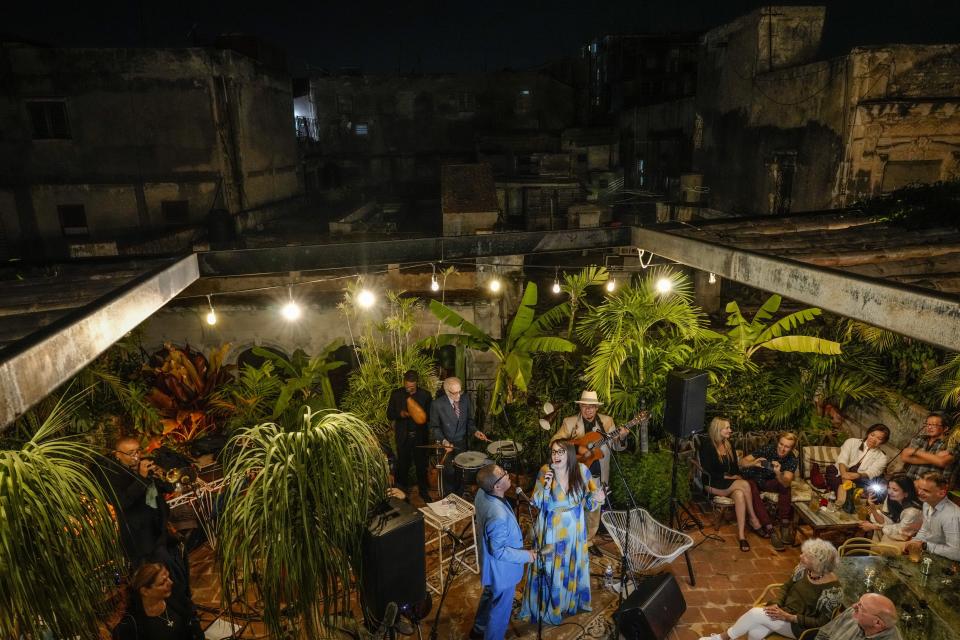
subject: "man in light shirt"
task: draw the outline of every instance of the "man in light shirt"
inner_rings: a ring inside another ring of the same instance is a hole
[[[885,596],[873,593],[866,593],[855,603],[841,614],[820,628],[815,640],[901,640],[901,635],[896,627],[898,616],[894,603]]]
[[[923,525],[915,537],[905,547],[905,552],[919,548],[955,561],[960,561],[960,508],[947,497],[948,486],[947,479],[941,474],[934,472],[928,472],[915,482],[918,496],[923,502]]]

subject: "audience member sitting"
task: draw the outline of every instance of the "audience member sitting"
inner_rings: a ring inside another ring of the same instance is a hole
[[[793,528],[792,483],[799,464],[798,458],[794,451],[798,438],[793,432],[786,431],[778,433],[776,442],[767,444],[745,457],[742,465],[746,468],[745,477],[751,485],[751,497],[753,508],[763,525],[764,530],[769,533],[776,533],[760,494],[767,491],[777,493],[777,516],[780,528],[779,537],[783,544],[795,545],[795,534]],[[771,535],[773,546],[781,551],[782,545]]]
[[[918,496],[923,502],[923,524],[913,540],[905,544],[905,551],[918,548],[960,562],[960,508],[947,497],[948,486],[947,479],[941,474],[934,472],[928,472],[915,482]]]
[[[828,488],[835,493],[843,482],[848,481],[860,487],[865,487],[871,479],[882,476],[888,461],[887,456],[880,448],[890,437],[889,428],[880,423],[870,426],[864,439],[850,438],[844,442],[835,465],[829,465],[825,472]],[[836,498],[840,501],[840,495]]]
[[[816,635],[816,640],[862,640],[866,638],[873,640],[900,640],[901,637],[896,627],[898,616],[893,602],[885,596],[873,593],[866,593],[854,604],[843,613],[823,626]]]
[[[705,491],[712,495],[730,497],[734,500],[740,547],[741,551],[748,552],[751,548],[745,537],[745,527],[749,515],[750,525],[754,530],[760,530],[761,523],[754,511],[753,505],[750,499],[750,485],[739,475],[746,462],[738,460],[737,453],[729,439],[732,432],[730,420],[720,417],[714,417],[708,428],[710,442],[702,447],[699,454],[700,464],[706,474]]]
[[[775,632],[789,638],[798,638],[804,630],[818,627],[828,622],[841,601],[842,590],[834,571],[839,559],[838,551],[830,542],[820,539],[808,539],[801,546],[800,562],[790,580],[786,581],[782,588],[782,594],[778,600],[751,609],[744,614],[725,632],[704,637],[699,640],[731,640],[745,635],[751,640],[759,640]]]
[[[889,479],[886,488],[886,498],[880,506],[877,501],[875,491],[867,491],[868,499],[869,521],[862,521],[860,527],[867,532],[873,532],[874,539],[882,543],[901,547],[917,533],[922,523],[922,505],[917,496],[913,480],[904,474],[896,474]]]
[[[960,454],[955,447],[951,448],[948,439],[945,434],[946,429],[943,416],[935,412],[929,414],[925,420],[923,430],[923,434],[913,439],[903,451],[900,457],[904,463],[903,471],[915,481],[928,472],[941,472],[946,479],[950,480],[954,464]]]
[[[166,567],[159,563],[147,563],[140,566],[133,574],[128,589],[128,606],[125,614],[113,631],[113,640],[196,640],[204,638],[198,620],[187,607],[178,606],[176,599],[171,597],[173,589],[173,582]]]

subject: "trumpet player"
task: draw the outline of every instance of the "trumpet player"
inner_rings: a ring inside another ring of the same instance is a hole
[[[430,411],[431,397],[429,393],[419,387],[419,376],[416,371],[408,370],[403,375],[403,387],[393,391],[388,401],[387,416],[393,423],[397,454],[396,486],[401,489],[406,489],[409,470],[411,463],[415,466],[419,493],[424,502],[429,502],[428,459],[427,449],[417,447],[428,444],[428,432],[427,421]]]
[[[173,485],[165,481],[160,470],[151,459],[144,456],[138,439],[124,436],[117,439],[108,455],[99,459],[99,479],[115,512],[123,548],[132,568],[136,568],[144,562],[160,562],[167,568],[174,582],[173,598],[182,603],[188,610],[193,611],[189,583],[189,569],[179,544],[173,537],[168,526],[169,509],[163,494],[173,491]]]
[[[135,566],[153,554],[157,548],[165,545],[167,540],[167,525],[169,510],[163,497],[164,493],[170,492],[173,488],[158,475],[153,460],[144,457],[138,440],[131,437],[121,437],[115,441],[111,455],[104,460],[100,469],[105,491],[114,509],[119,527],[123,548],[131,564]]]

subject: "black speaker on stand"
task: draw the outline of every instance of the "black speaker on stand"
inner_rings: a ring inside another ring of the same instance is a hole
[[[671,573],[663,573],[652,576],[645,576],[638,581],[637,587],[618,608],[614,615],[616,628],[622,638],[629,640],[661,640],[667,637],[687,608],[679,585]]]
[[[670,372],[667,377],[666,390],[666,402],[664,412],[664,428],[673,435],[673,463],[671,475],[670,510],[670,524],[681,531],[692,523],[707,539],[722,540],[719,536],[706,534],[701,520],[676,499],[677,468],[679,463],[679,446],[681,437],[687,437],[702,430],[704,425],[708,373],[695,369],[683,369]],[[695,578],[688,550],[684,554],[691,585],[695,586]],[[681,523],[679,512],[683,512],[688,519],[685,523]]]
[[[426,571],[424,541],[424,522],[422,514],[406,502],[391,497],[382,504],[369,523],[363,541],[362,591],[365,614],[372,617],[374,623],[382,620],[388,604],[393,601],[399,607],[420,605],[426,598]]]
[[[668,432],[678,437],[686,437],[703,430],[705,417],[706,393],[708,381],[708,374],[704,371],[693,369],[684,369],[670,372],[667,376],[666,389],[666,402],[664,412],[664,425]]]

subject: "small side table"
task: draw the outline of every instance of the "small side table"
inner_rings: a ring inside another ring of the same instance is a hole
[[[442,500],[449,506],[448,514],[442,517],[437,515],[429,506],[418,508],[424,517],[426,532],[425,551],[427,555],[435,552],[438,560],[437,567],[427,574],[427,587],[438,594],[442,593],[445,582],[448,578],[452,564],[462,558],[462,563],[459,568],[461,572],[465,569],[475,574],[480,574],[477,545],[478,541],[474,516],[476,511],[469,502],[458,496],[451,494]],[[445,531],[451,531],[466,542],[468,546],[454,550],[454,544]]]

